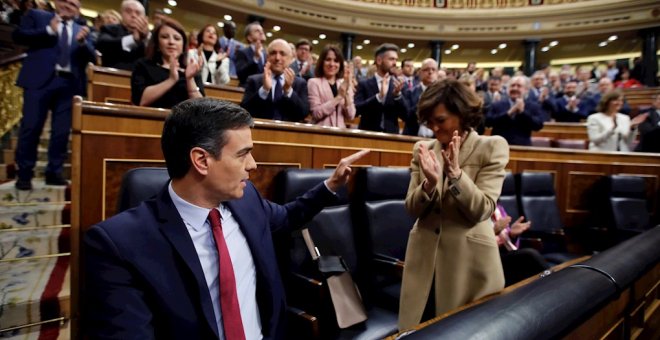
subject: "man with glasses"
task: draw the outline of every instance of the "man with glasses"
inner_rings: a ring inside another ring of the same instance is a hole
[[[88,27],[80,25],[73,21],[80,7],[80,0],[55,0],[56,13],[33,9],[27,12],[21,21],[20,25],[12,34],[13,40],[18,44],[28,46],[27,54],[17,80],[17,85],[24,89],[24,98],[23,115],[20,125],[18,144],[15,157],[18,168],[18,178],[15,185],[18,190],[31,190],[37,156],[37,146],[49,109],[52,113],[50,142],[48,148],[48,163],[45,175],[46,185],[69,185],[62,175],[63,165],[67,157],[67,148],[71,126],[72,97],[84,93],[85,68],[88,62],[93,61],[95,56]]]

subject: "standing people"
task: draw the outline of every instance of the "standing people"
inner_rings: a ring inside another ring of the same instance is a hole
[[[101,27],[100,33],[96,45],[96,49],[102,54],[101,58],[103,66],[129,70],[133,70],[136,61],[145,56],[145,47],[150,37],[149,23],[145,13],[144,7],[140,1],[134,0],[124,0],[121,5],[121,23],[111,24],[107,24]]]
[[[411,179],[405,203],[407,211],[418,219],[410,233],[403,276],[399,314],[399,330],[403,331],[418,324],[426,318],[432,318],[481,297],[501,290],[504,286],[504,277],[498,249],[490,218],[495,209],[505,175],[504,168],[509,158],[509,148],[505,140],[498,136],[480,136],[473,130],[481,120],[481,100],[467,85],[454,80],[446,80],[434,83],[423,93],[418,105],[420,120],[426,123],[436,136],[434,140],[417,142],[414,147],[411,165]]]
[[[327,205],[336,201],[335,193],[348,182],[351,164],[368,152],[364,150],[341,160],[331,176],[294,201],[282,206],[263,199],[249,179],[250,173],[258,167],[252,155],[253,145],[251,133],[252,119],[246,111],[232,103],[205,98],[189,100],[174,107],[165,122],[162,137],[162,149],[171,181],[164,186],[156,197],[92,227],[86,232],[84,242],[85,264],[84,319],[85,333],[91,339],[109,338],[122,339],[285,339],[286,308],[283,284],[277,266],[271,233],[286,233],[301,227]]]
[[[360,118],[359,129],[399,134],[399,129],[398,119],[406,119],[408,111],[407,99],[403,95],[403,79],[400,79],[390,74],[392,68],[396,66],[399,48],[395,45],[386,43],[379,46],[375,51],[376,69],[376,73],[374,77],[360,81],[355,99],[356,113]]]
[[[237,77],[235,61],[236,55],[237,50],[244,48],[243,44],[235,39],[236,24],[232,21],[225,21],[223,24],[223,32],[224,36],[220,38],[220,44],[221,48],[227,55],[230,60],[230,64],[229,73],[231,77]]]
[[[598,112],[587,117],[587,129],[589,140],[589,150],[606,151],[630,151],[632,143],[637,133],[636,127],[647,118],[648,114],[646,113],[638,115],[631,121],[628,115],[619,112],[623,104],[623,95],[617,91],[612,91],[603,95],[597,108]]]
[[[218,39],[216,26],[212,24],[208,24],[201,29],[197,37],[199,43],[202,60],[201,78],[205,82],[213,84],[226,84],[230,82],[229,69],[230,61],[226,53],[222,51]]]
[[[307,87],[305,80],[295,76],[289,65],[292,59],[292,50],[284,39],[277,39],[268,44],[268,57],[263,74],[256,74],[249,77],[246,82],[244,95],[240,104],[254,117],[259,118],[290,121],[300,121],[309,114]]]
[[[266,38],[261,25],[259,22],[254,22],[247,25],[245,29],[245,37],[249,45],[236,51],[235,61],[236,71],[239,81],[239,86],[244,87],[249,76],[265,72],[264,71],[264,66],[267,58],[265,44]]]
[[[187,44],[185,32],[179,23],[169,18],[162,18],[162,24],[154,29],[147,51],[147,57],[138,61],[131,77],[131,84],[132,102],[136,105],[165,108],[169,108],[189,98],[203,97],[203,83],[199,74],[202,63],[201,57],[187,59],[187,53],[184,53],[184,48]]]
[[[295,75],[303,78],[308,81],[310,78],[314,77],[314,70],[315,66],[313,61],[311,52],[312,48],[312,44],[306,39],[300,39],[295,45],[296,56],[295,60],[291,63],[290,68],[294,71]]]
[[[353,71],[351,64],[345,64],[343,56],[339,48],[333,45],[328,45],[322,51],[315,70],[316,77],[309,79],[307,84],[310,109],[315,124],[323,126],[346,127],[345,121],[354,119],[356,110],[354,104]]]
[[[90,28],[76,24],[73,19],[80,9],[80,0],[55,0],[56,13],[33,9],[29,10],[22,18],[20,26],[13,32],[12,37],[17,44],[28,46],[27,54],[17,80],[17,85],[24,89],[23,116],[21,120],[15,160],[18,167],[18,178],[15,184],[18,190],[31,190],[36,162],[39,139],[49,111],[51,111],[51,134],[48,149],[48,163],[45,176],[47,185],[68,185],[62,174],[64,163],[67,157],[67,148],[71,126],[72,99],[74,95],[82,95],[84,91],[85,68],[88,62],[94,62],[95,54],[91,41]]]
[[[425,126],[419,124],[419,118],[417,114],[417,106],[419,99],[424,91],[430,86],[437,81],[438,73],[437,62],[431,58],[427,58],[422,63],[420,71],[420,83],[415,86],[412,91],[407,91],[409,108],[408,111],[408,116],[405,121],[405,126],[403,132],[404,135],[431,137],[433,136],[432,131]]]

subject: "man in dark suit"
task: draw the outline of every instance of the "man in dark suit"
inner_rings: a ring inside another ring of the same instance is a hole
[[[405,126],[402,134],[406,135],[415,136],[432,137],[434,132],[425,126],[420,126],[417,113],[417,105],[422,94],[426,89],[427,87],[436,82],[438,75],[438,68],[436,59],[428,58],[423,61],[419,74],[420,82],[410,91],[404,92],[408,97],[407,103],[409,103],[408,116],[405,121]]]
[[[284,339],[285,305],[284,291],[276,262],[271,232],[287,232],[300,227],[328,204],[335,201],[335,192],[348,181],[351,164],[369,151],[364,150],[343,159],[330,177],[291,203],[281,206],[263,199],[248,178],[256,163],[251,153],[253,146],[251,135],[252,118],[245,110],[231,103],[208,98],[186,100],[175,107],[165,121],[162,138],[162,149],[171,180],[156,197],[94,226],[86,232],[84,242],[85,266],[83,326],[88,338],[149,339]]]
[[[492,135],[499,135],[505,138],[510,145],[523,145],[527,146],[531,145],[531,132],[540,130],[543,126],[544,118],[537,103],[533,101],[523,99],[528,87],[527,78],[523,76],[516,76],[511,79],[508,89],[508,93],[509,99],[500,101],[492,104],[490,109],[486,115],[486,126],[492,127]]]
[[[94,60],[94,51],[89,34],[89,27],[79,25],[72,20],[78,12],[80,5],[79,0],[55,0],[57,14],[40,10],[29,10],[21,20],[21,25],[13,32],[12,37],[17,44],[28,46],[27,54],[17,80],[17,85],[24,89],[23,116],[20,125],[18,144],[16,151],[16,163],[18,167],[18,178],[15,186],[20,190],[30,190],[32,186],[31,180],[34,175],[34,168],[36,163],[38,142],[49,110],[52,112],[50,141],[48,149],[48,164],[46,170],[46,185],[68,185],[62,174],[63,166],[67,156],[67,148],[71,126],[72,97],[83,93],[85,70],[87,63]]]
[[[263,73],[250,76],[247,80],[241,106],[247,110],[253,117],[258,118],[291,121],[301,121],[309,112],[307,89],[305,80],[295,75],[292,69],[287,66],[291,63],[292,55],[291,48],[285,40],[277,39],[269,44],[267,62]]]
[[[640,135],[640,142],[635,151],[646,152],[660,152],[660,95],[656,95],[652,106],[649,110],[639,113],[647,115],[646,119],[641,123],[640,123],[638,127]]]
[[[306,39],[301,39],[295,44],[296,52],[296,57],[293,61],[290,66],[296,76],[301,77],[306,80],[314,77],[314,68],[313,61],[311,56],[312,44]]]
[[[554,117],[557,122],[579,122],[584,119],[586,119],[588,115],[587,100],[584,101],[577,97],[577,81],[573,80],[569,80],[564,87],[563,93],[556,97],[555,102],[555,112]]]
[[[420,79],[417,78],[414,73],[415,73],[413,60],[409,58],[405,58],[401,63],[401,70],[403,77],[404,84],[404,88],[406,88],[411,91],[420,83]]]
[[[97,50],[101,53],[102,65],[107,67],[111,67],[128,70],[133,70],[135,62],[139,59],[145,56],[145,47],[150,36],[150,32],[144,7],[141,2],[134,0],[124,0],[121,5],[122,24],[102,25],[96,46]]]
[[[261,24],[257,22],[254,22],[247,25],[245,29],[245,37],[249,45],[236,51],[235,63],[237,76],[239,80],[239,86],[244,87],[249,76],[265,72],[264,71],[264,67],[267,57],[264,45],[266,39]]]
[[[528,99],[535,102],[539,105],[545,121],[549,121],[554,116],[556,107],[555,100],[550,94],[550,88],[546,86],[546,74],[542,71],[537,71],[532,75],[531,82],[531,86],[528,92]]]
[[[359,129],[399,134],[398,118],[405,120],[407,118],[408,108],[407,100],[403,94],[403,88],[404,84],[403,79],[400,79],[390,74],[390,70],[396,66],[399,48],[395,45],[386,43],[379,46],[375,52],[375,58],[377,71],[374,77],[360,81],[355,98],[356,115],[360,117]]]

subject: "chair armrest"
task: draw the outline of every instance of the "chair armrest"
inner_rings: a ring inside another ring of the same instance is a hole
[[[289,305],[298,307],[307,312],[317,316],[321,313],[320,309],[329,299],[327,288],[324,282],[301,274],[296,272],[289,272],[289,277],[287,281],[287,301]]]
[[[401,278],[403,274],[404,262],[400,260],[386,255],[380,254],[374,254],[373,262],[377,273],[389,276],[393,276]]]
[[[287,306],[287,317],[289,334],[292,338],[305,339],[320,339],[320,334],[319,321],[317,317],[308,313],[301,309],[291,306]]]
[[[540,252],[542,251],[543,247],[543,242],[541,238],[536,238],[520,237],[519,240],[520,248],[531,248],[535,249]]]

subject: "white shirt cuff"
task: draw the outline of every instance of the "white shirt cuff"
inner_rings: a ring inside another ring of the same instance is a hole
[[[53,31],[53,30],[50,25],[47,25],[46,28],[47,33],[52,36],[53,36],[57,35],[57,32]]]
[[[137,47],[137,43],[134,39],[133,35],[127,35],[123,37],[122,38],[122,48],[124,51],[129,52],[136,47]]]
[[[258,93],[259,97],[264,100],[266,100],[268,96],[268,92],[262,87],[259,88]]]

